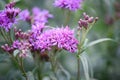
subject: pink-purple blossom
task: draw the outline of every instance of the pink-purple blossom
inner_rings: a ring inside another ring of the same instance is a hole
[[[36,23],[47,23],[49,18],[53,18],[53,15],[48,12],[50,11],[46,10],[40,10],[38,7],[34,7],[32,10],[33,16],[32,14],[33,20],[34,25]]]
[[[74,32],[72,29],[71,31],[69,27],[62,28],[64,27],[61,28],[56,28],[48,30],[47,30],[41,34],[41,35],[36,38],[38,39],[34,42],[34,46],[37,50],[38,49],[42,52],[46,50],[50,50],[53,48],[51,47],[56,47],[60,49],[64,49],[68,51],[73,53],[76,52],[78,43],[77,39],[74,37]]]
[[[22,10],[19,15],[19,19],[22,20],[30,22],[32,21],[30,21],[31,19],[30,13],[28,9],[24,9],[26,10]]]
[[[9,4],[7,4],[6,8],[4,10],[0,11],[0,27],[6,30],[7,31],[9,31],[13,24],[16,23],[16,16],[19,14],[20,10],[19,8],[14,8],[13,4],[11,3]]]
[[[72,11],[77,11],[75,10],[81,9],[81,3],[84,1],[82,0],[55,0],[54,4],[56,7],[68,9]]]

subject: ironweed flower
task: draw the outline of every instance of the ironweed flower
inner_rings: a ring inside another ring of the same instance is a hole
[[[22,20],[26,21],[31,22],[31,18],[30,13],[28,10],[29,9],[24,9],[26,10],[22,10],[19,15],[19,19]]]
[[[77,39],[75,39],[73,30],[70,30],[68,26],[64,28],[56,28],[48,30],[47,30],[44,32],[39,36],[38,35],[36,42],[35,40],[34,46],[35,48],[41,50],[39,51],[44,52],[46,50],[50,50],[53,48],[51,47],[56,47],[60,49],[64,49],[72,53],[74,53],[77,49],[78,42]]]
[[[4,10],[0,11],[0,27],[6,30],[7,31],[9,31],[13,24],[16,23],[16,16],[19,14],[20,10],[19,8],[15,8],[12,6],[15,6],[11,3],[9,4],[7,4],[6,8]]]
[[[55,0],[54,4],[56,7],[68,9],[72,11],[75,11],[81,8],[81,2],[82,4],[83,0]]]
[[[30,48],[31,50],[31,45],[27,40],[23,40],[19,41],[17,40],[13,42],[12,46],[14,49],[15,51],[16,49],[20,51],[19,56],[20,57],[26,57],[28,55]]]
[[[50,11],[46,10],[41,10],[37,7],[35,7],[32,9],[33,17],[32,15],[33,19],[33,23],[35,24],[36,23],[47,23],[48,22],[48,18],[53,18],[53,15],[48,12]]]

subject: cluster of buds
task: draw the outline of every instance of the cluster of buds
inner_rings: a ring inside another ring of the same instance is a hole
[[[86,30],[88,27],[88,25],[92,23],[97,21],[98,19],[98,17],[94,18],[95,17],[91,17],[85,13],[83,13],[83,15],[84,19],[81,19],[78,21],[79,27],[81,30],[83,26]]]
[[[14,49],[15,48],[11,47],[7,44],[3,45],[0,47],[5,51],[11,53],[13,53]]]
[[[31,44],[27,41],[23,40],[25,41],[21,40],[23,41],[14,41],[12,47],[13,45],[14,49],[18,49],[20,52],[19,53],[19,57],[26,57],[28,55],[29,51],[31,48]]]
[[[116,19],[120,19],[120,2],[118,2],[116,1],[114,6],[115,8],[115,15]]]
[[[24,32],[23,33],[21,29],[18,29],[14,28],[15,36],[16,39],[20,38],[21,39],[28,39],[30,35],[29,33]]]

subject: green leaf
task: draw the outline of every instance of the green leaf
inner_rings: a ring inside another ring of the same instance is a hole
[[[116,42],[112,39],[108,38],[101,38],[103,39],[99,39],[91,42],[85,47],[87,48],[95,45],[102,42],[107,41],[111,41]]]
[[[32,72],[28,72],[27,74],[28,80],[35,80],[34,77],[33,73]]]
[[[80,57],[82,64],[84,72],[84,75],[86,80],[90,80],[89,67],[88,60],[87,59],[87,55],[85,54],[81,54]]]
[[[14,50],[13,54],[15,58],[19,53],[21,51],[18,50]]]

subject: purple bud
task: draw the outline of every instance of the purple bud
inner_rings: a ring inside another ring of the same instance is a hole
[[[85,20],[88,20],[89,19],[89,15],[87,15],[84,11],[83,15]]]
[[[80,27],[82,27],[87,28],[88,26],[88,22],[85,20],[80,19],[79,23],[78,21]]]
[[[14,7],[16,3],[14,2],[12,2],[8,4],[4,7],[7,8],[13,8]]]
[[[94,19],[93,17],[90,17],[88,20],[89,23],[93,23]]]

